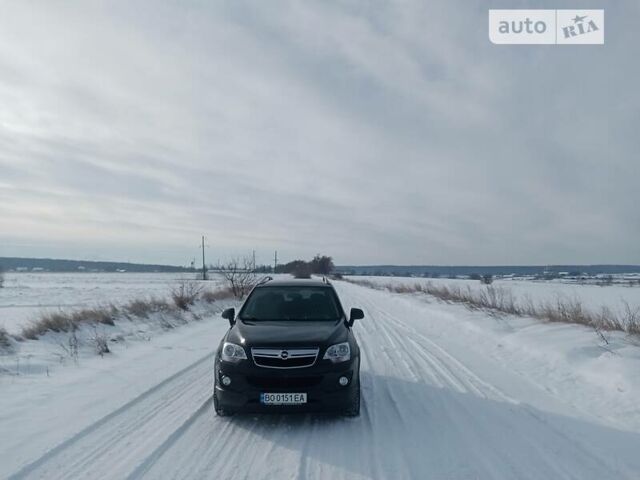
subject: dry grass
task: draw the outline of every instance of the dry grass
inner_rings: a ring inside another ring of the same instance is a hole
[[[179,318],[179,311],[188,311],[193,304],[199,299],[209,303],[234,297],[233,292],[230,288],[202,292],[202,286],[196,282],[184,281],[171,291],[171,301],[156,298],[132,300],[122,306],[116,306],[112,304],[72,311],[44,312],[39,318],[23,328],[18,339],[26,339],[35,340],[48,332],[65,333],[73,332],[85,325],[93,327],[95,334],[99,325],[114,326],[117,319],[148,319],[152,314],[161,313],[169,313]],[[99,354],[109,353],[105,335],[96,333],[93,337],[96,349]],[[0,347],[4,344],[10,345],[10,338],[4,329],[0,329]],[[162,315],[158,315],[156,319],[164,327],[167,322],[172,329],[173,325]]]
[[[489,285],[481,290],[471,289],[468,285],[465,289],[458,285],[437,285],[431,282],[410,284],[380,284],[367,280],[346,279],[346,281],[371,288],[404,294],[427,294],[446,302],[463,304],[470,309],[474,309],[519,316],[529,316],[545,322],[554,322],[578,324],[594,328],[597,332],[608,331],[620,331],[635,335],[640,335],[640,307],[632,307],[625,301],[622,313],[616,313],[604,305],[598,312],[593,312],[585,308],[579,299],[559,297],[554,301],[544,302],[536,304],[529,296],[519,301],[509,289]]]
[[[101,325],[114,326],[117,319],[148,319],[152,314],[161,313],[173,314],[176,319],[180,318],[179,312],[187,311],[199,298],[208,303],[212,303],[218,300],[233,298],[233,292],[230,288],[201,292],[201,286],[195,282],[182,282],[172,292],[170,301],[155,298],[132,300],[121,306],[116,306],[112,304],[72,311],[44,312],[39,318],[23,328],[19,339],[35,340],[48,332],[73,332],[84,325],[96,327]],[[96,337],[96,351],[106,353],[108,348],[101,339]],[[158,315],[157,320],[164,327],[173,329],[173,325],[162,315]],[[5,330],[0,329],[0,347],[5,341],[9,345],[9,337]]]
[[[91,338],[91,342],[93,345],[96,354],[100,355],[101,357],[110,352],[109,345],[108,346],[109,336],[102,330],[98,329],[97,325],[93,325],[93,332]]]
[[[214,290],[206,290],[201,293],[200,298],[204,301],[208,303],[213,303],[217,301],[230,299],[234,297],[234,293],[230,286],[222,289]]]
[[[624,307],[624,311],[625,329],[628,333],[636,335],[640,335],[640,306],[635,307],[631,307],[626,301],[623,301]]]
[[[98,307],[80,310],[72,313],[71,316],[71,321],[77,325],[84,323],[108,325],[113,326],[118,311],[114,306],[110,305],[106,307]]]
[[[146,300],[140,300],[142,299],[132,300],[120,308],[128,317],[147,318],[151,314],[161,312],[174,312],[177,308],[174,304],[170,303],[165,300],[154,298]]]
[[[23,327],[21,335],[23,338],[35,340],[41,335],[45,334],[47,331],[60,332],[67,331],[69,326],[69,315],[61,312],[57,313],[48,313],[44,314],[37,320],[32,322],[25,327]]]
[[[45,313],[37,320],[22,329],[21,337],[34,340],[49,331],[56,332],[68,332],[84,324],[100,324],[114,326],[116,318],[119,312],[116,307],[111,305],[104,307],[96,307],[67,312],[60,311],[56,312]]]
[[[145,300],[141,300],[131,300],[130,302],[123,306],[123,310],[129,315],[136,317],[142,318],[146,318],[152,310],[150,307],[149,302]]]
[[[188,311],[191,305],[193,305],[201,292],[203,287],[198,283],[194,281],[183,281],[171,291],[171,296],[175,306],[184,311]]]

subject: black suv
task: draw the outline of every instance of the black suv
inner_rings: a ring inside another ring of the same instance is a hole
[[[236,317],[234,308],[225,310],[222,315],[230,324],[230,328],[221,340],[215,362],[214,405],[218,415],[228,415],[237,412],[325,411],[338,412],[348,416],[358,416],[360,409],[360,350],[352,331],[354,320],[363,318],[363,310],[352,308],[347,319],[334,288],[325,280],[273,280],[268,276],[251,291]]]

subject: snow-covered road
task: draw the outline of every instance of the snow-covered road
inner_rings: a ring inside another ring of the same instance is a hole
[[[283,415],[215,417],[211,401],[213,351],[201,353],[198,359],[131,400],[6,474],[11,478],[151,478],[274,479],[306,478],[455,479],[640,479],[639,432],[615,428],[600,417],[576,408],[571,402],[523,376],[450,335],[430,335],[422,327],[432,307],[439,316],[436,305],[413,308],[410,302],[399,301],[388,293],[341,282],[336,285],[345,307],[361,306],[367,317],[355,327],[363,354],[362,370],[363,406],[360,418]]]

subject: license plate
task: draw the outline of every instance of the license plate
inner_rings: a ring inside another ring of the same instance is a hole
[[[260,403],[266,405],[299,405],[307,403],[307,393],[260,393]]]

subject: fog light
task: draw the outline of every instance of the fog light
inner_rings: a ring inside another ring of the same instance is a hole
[[[344,376],[343,376],[339,378],[339,384],[342,386],[346,386],[349,382],[348,378]]]
[[[225,375],[223,376],[222,377],[222,382],[224,386],[229,386],[231,383],[231,378]]]

